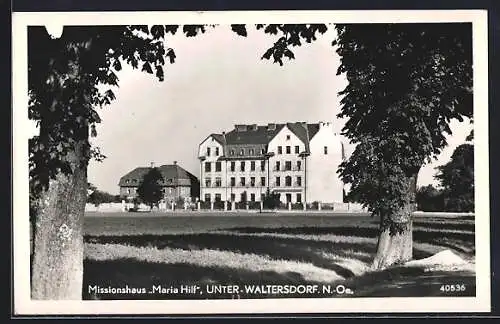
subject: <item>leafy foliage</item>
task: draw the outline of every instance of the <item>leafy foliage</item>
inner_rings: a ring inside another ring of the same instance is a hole
[[[342,108],[338,118],[348,118],[342,133],[357,145],[350,159],[342,163],[339,172],[345,182],[352,184],[350,195],[365,205],[371,212],[384,216],[392,215],[405,206],[414,204],[415,196],[414,187],[417,175],[422,165],[438,155],[447,144],[445,134],[452,134],[448,124],[452,118],[463,121],[463,117],[472,117],[472,41],[470,24],[393,24],[365,25],[337,25],[337,52],[341,57],[341,65],[336,73],[345,73],[349,83],[342,93]]]
[[[28,28],[28,84],[29,98],[28,117],[36,122],[40,129],[40,134],[29,140],[30,178],[30,192],[32,199],[37,199],[39,193],[48,188],[49,179],[54,179],[58,173],[71,174],[77,166],[71,160],[79,160],[81,166],[85,168],[91,158],[102,161],[105,157],[97,147],[91,147],[88,139],[97,135],[95,125],[101,122],[97,109],[110,104],[115,98],[112,87],[118,86],[118,74],[124,63],[153,75],[160,81],[164,81],[164,67],[167,62],[171,64],[175,62],[176,56],[174,50],[165,45],[167,35],[176,33],[180,26],[153,26],[137,25],[135,26],[65,26],[60,39],[51,39],[44,26],[32,26]],[[182,32],[187,36],[194,36],[205,31],[205,25],[191,25],[182,27]]]
[[[97,206],[104,203],[108,203],[121,202],[121,200],[119,196],[111,194],[110,193],[95,189],[89,196],[87,200],[88,203],[93,204]]]
[[[383,216],[382,228],[391,227],[392,232],[398,232],[400,211],[415,204],[416,178],[422,165],[436,157],[447,144],[446,135],[452,133],[448,123],[453,119],[461,121],[466,117],[472,119],[472,25],[468,23],[441,23],[437,24],[350,24],[334,25],[338,36],[332,43],[341,58],[341,64],[337,71],[338,75],[345,74],[349,84],[340,93],[342,106],[338,117],[348,119],[342,132],[351,142],[357,145],[351,157],[340,165],[339,172],[344,182],[352,184],[346,200],[360,202],[374,214]],[[326,33],[327,25],[260,25],[255,28],[279,38],[261,57],[283,65],[283,57],[295,58],[291,48],[316,40],[316,35]],[[233,25],[232,30],[243,37],[247,34],[245,26]]]
[[[141,201],[152,206],[157,205],[163,196],[162,188],[161,184],[163,180],[163,176],[158,168],[151,168],[144,176],[139,185],[137,191],[138,196]]]
[[[277,208],[281,205],[279,193],[273,192],[271,192],[269,188],[266,191],[263,202],[263,207],[269,209],[273,209]]]
[[[457,147],[453,153],[450,161],[444,165],[438,167],[438,173],[436,176],[443,188],[445,209],[448,211],[465,212],[474,212],[474,145],[467,143]]]
[[[444,199],[443,192],[431,185],[427,185],[418,189],[416,194],[416,198],[417,206],[418,210],[426,212],[438,212],[445,211],[444,203]]]

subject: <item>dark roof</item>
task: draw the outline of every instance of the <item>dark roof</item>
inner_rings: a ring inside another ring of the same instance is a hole
[[[237,131],[239,130],[234,129],[229,132],[225,134],[226,142],[227,145],[252,144],[268,144],[271,139],[283,128],[284,124],[276,124],[276,128],[273,130],[268,130],[268,126],[257,126],[255,130],[247,126],[247,130],[241,131],[243,130]]]
[[[214,139],[222,145],[224,145],[224,136],[221,134],[214,134],[216,133],[209,135],[215,138]]]
[[[193,181],[196,177],[178,165],[174,164],[172,165],[162,165],[158,167],[164,179],[164,184],[168,185],[169,184],[173,185],[177,184],[177,180],[188,180]],[[138,167],[121,177],[119,182],[119,186],[138,186],[143,177],[152,167]],[[132,181],[127,184],[126,180]],[[167,181],[171,179],[171,182]]]
[[[240,130],[234,129],[225,134],[226,144],[229,145],[252,144],[261,144],[266,145],[286,126],[302,141],[306,144],[306,150],[309,150],[309,142],[314,135],[319,131],[319,124],[308,124],[304,122],[289,122],[291,123],[271,124],[270,125],[275,125],[275,129],[269,129],[269,125],[241,125],[237,125]]]

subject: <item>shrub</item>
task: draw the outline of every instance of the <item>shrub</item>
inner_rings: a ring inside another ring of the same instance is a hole
[[[248,205],[249,203],[249,209],[260,209],[260,202],[256,201],[251,202],[253,201],[249,202]]]
[[[267,189],[263,202],[264,208],[269,209],[273,209],[280,208],[281,206],[280,197],[278,193],[272,192],[271,193],[269,189]]]
[[[242,210],[240,209],[246,209],[247,202],[243,201],[239,201],[241,202],[237,202],[235,203],[236,209]]]
[[[224,208],[224,203],[226,202],[222,201],[215,201],[214,204],[214,209],[223,210]]]
[[[293,203],[291,207],[292,210],[302,210],[304,205],[301,203]]]
[[[211,207],[211,203],[207,201],[200,201],[200,208],[203,209],[210,209]]]

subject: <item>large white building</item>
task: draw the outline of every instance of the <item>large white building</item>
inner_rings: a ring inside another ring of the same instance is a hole
[[[311,124],[303,122],[290,123],[259,125],[235,125],[234,129],[226,133],[210,135],[200,143],[198,155],[200,162],[200,198],[204,201],[261,201],[267,189],[280,194],[280,200],[284,203],[310,203],[314,202],[329,203],[343,202],[343,184],[336,171],[343,158],[343,145],[338,135],[334,132],[332,122],[322,122]]]

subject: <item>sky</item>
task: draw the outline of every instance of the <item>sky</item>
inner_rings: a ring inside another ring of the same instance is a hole
[[[152,161],[157,165],[176,163],[195,175],[199,176],[198,145],[211,133],[229,132],[236,124],[260,124],[302,121],[310,122],[331,121],[339,133],[345,121],[335,118],[341,109],[337,93],[347,85],[345,77],[335,75],[340,62],[331,43],[335,35],[332,28],[317,41],[294,49],[295,60],[285,61],[284,67],[259,58],[275,42],[275,36],[267,35],[260,31],[250,30],[246,39],[232,32],[228,26],[220,26],[194,38],[187,38],[180,33],[167,37],[167,46],[174,49],[177,57],[175,64],[165,66],[165,82],[160,82],[153,76],[126,66],[119,74],[119,88],[113,89],[117,99],[99,111],[102,121],[97,128],[98,136],[91,141],[108,157],[102,162],[91,161],[88,173],[89,181],[100,189],[116,195],[119,191],[118,182],[121,177],[138,166],[149,166]],[[453,135],[448,137],[448,144],[436,161],[423,167],[418,178],[418,185],[436,184],[434,177],[436,166],[446,163],[456,147],[464,142],[472,127],[467,121],[451,123]],[[345,142],[347,156],[354,148]]]

